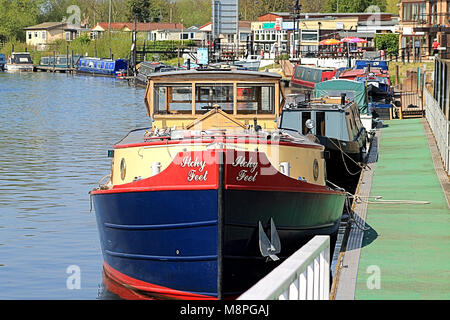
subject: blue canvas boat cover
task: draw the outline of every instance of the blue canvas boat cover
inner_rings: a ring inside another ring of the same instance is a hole
[[[342,93],[346,93],[347,98],[353,100],[358,104],[359,110],[361,114],[368,114],[368,102],[367,89],[365,83],[351,80],[343,79],[334,79],[318,83],[315,85],[314,94],[314,98],[319,98],[324,96],[335,97],[340,97]]]
[[[387,61],[381,60],[356,60],[355,63],[355,69],[364,69],[364,68],[369,66],[370,64],[370,67],[380,68],[382,70],[389,70],[388,64]]]

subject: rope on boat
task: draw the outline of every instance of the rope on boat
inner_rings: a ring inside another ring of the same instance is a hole
[[[339,140],[338,141],[339,145],[338,145],[331,139],[329,139],[335,147],[336,147],[340,150],[343,163],[345,167],[347,172],[351,175],[356,175],[360,173],[361,171],[367,167],[367,168],[372,169],[366,164],[362,166],[361,165],[361,164],[357,162],[353,159],[341,148],[341,144]],[[349,169],[345,160],[344,155],[347,157],[361,169],[353,174]]]

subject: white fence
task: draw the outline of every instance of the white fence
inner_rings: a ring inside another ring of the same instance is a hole
[[[330,287],[330,236],[315,236],[314,238],[288,258],[276,268],[247,291],[236,300],[328,300]]]
[[[348,62],[347,58],[301,58],[301,64],[312,65],[318,66],[319,67],[332,68],[336,68],[347,67]],[[351,66],[354,66],[356,60],[352,59],[351,64]]]
[[[424,89],[425,105],[425,115],[428,122],[435,137],[438,148],[447,173],[449,173],[450,161],[450,138],[449,127],[450,122],[446,120],[446,118],[443,112],[440,108],[438,103],[428,91],[427,89]]]

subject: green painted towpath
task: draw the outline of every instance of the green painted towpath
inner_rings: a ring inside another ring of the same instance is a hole
[[[450,212],[442,186],[436,173],[425,129],[421,119],[385,121],[378,147],[379,153],[377,162],[373,164],[373,176],[370,196],[382,196],[384,200],[401,200],[428,201],[428,204],[393,203],[385,204],[378,203],[374,204],[375,200],[371,199],[367,209],[366,225],[371,229],[364,232],[358,266],[354,299],[364,300],[389,299],[450,299]]]

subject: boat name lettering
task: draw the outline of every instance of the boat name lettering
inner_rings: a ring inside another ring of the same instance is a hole
[[[203,172],[205,168],[206,164],[206,161],[199,161],[197,156],[193,161],[192,158],[189,156],[185,156],[182,160],[181,167],[191,167],[189,168],[197,167],[199,168],[198,172]]]
[[[199,181],[206,181],[207,179],[208,171],[204,169],[206,165],[206,161],[200,161],[197,156],[193,161],[190,156],[187,156],[183,157],[182,162],[180,165],[182,167],[192,168],[196,168],[197,169],[192,169],[188,172],[187,179],[188,182]],[[202,174],[197,174],[200,173]]]
[[[256,178],[258,174],[258,172],[256,172],[252,175],[250,175],[248,174],[248,170],[244,169],[239,172],[236,178],[237,181],[255,182],[256,182]],[[252,172],[251,169],[250,172]]]
[[[254,161],[252,157],[250,157],[248,161],[246,161],[244,156],[238,156],[235,160],[232,166],[235,167],[251,168],[250,171],[250,173],[254,173],[258,166],[258,163]]]
[[[187,179],[188,182],[197,181],[205,181],[207,180],[207,176],[208,172],[207,170],[202,174],[198,175],[196,174],[196,170],[194,169],[189,171]]]

